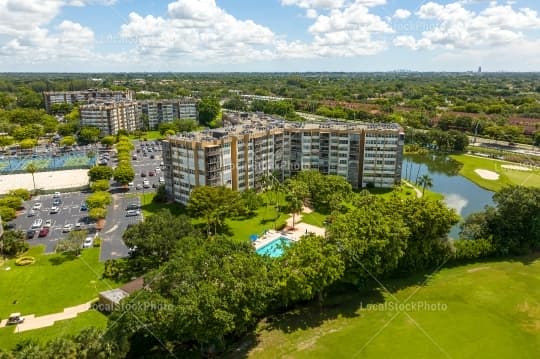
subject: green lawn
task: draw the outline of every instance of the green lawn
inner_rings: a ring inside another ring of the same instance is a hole
[[[43,247],[31,247],[28,255],[36,257],[36,262],[32,265],[20,267],[15,265],[14,260],[8,260],[0,268],[0,314],[0,318],[7,318],[10,313],[20,312],[24,315],[32,314],[41,315],[59,312],[68,307],[82,304],[98,297],[98,292],[116,287],[115,283],[100,278],[105,264],[99,262],[99,248],[84,249],[80,258],[70,259],[58,254],[43,255]],[[10,270],[6,270],[9,266]]]
[[[540,261],[536,260],[529,264],[525,260],[488,262],[444,269],[430,278],[425,286],[422,279],[403,281],[384,281],[391,294],[381,289],[361,294],[345,294],[327,299],[327,304],[322,311],[318,305],[289,312],[276,320],[261,323],[257,330],[256,339],[251,338],[242,343],[242,348],[231,357],[268,358],[452,358],[537,358],[540,351]],[[411,296],[408,307],[399,307],[399,303],[403,303]]]
[[[328,215],[317,212],[313,211],[315,212],[307,213],[303,213],[301,222],[312,225],[320,227],[324,227],[324,223],[323,223],[326,219]]]
[[[56,322],[53,326],[19,333],[15,333],[13,326],[2,328],[0,328],[0,348],[7,350],[7,349],[11,349],[19,342],[26,339],[34,339],[39,340],[43,344],[55,338],[67,335],[75,335],[84,329],[90,327],[105,328],[107,323],[107,317],[104,315],[94,310],[90,310],[79,314],[76,318]]]
[[[481,187],[493,191],[497,191],[507,185],[521,185],[535,187],[540,187],[540,170],[530,171],[528,172],[504,169],[501,165],[520,165],[516,163],[481,157],[465,155],[452,155],[451,157],[463,165],[459,173]],[[499,176],[499,180],[489,180],[481,178],[475,171],[477,169],[482,169],[496,172]]]
[[[171,203],[156,203],[152,201],[155,196],[156,192],[151,192],[149,193],[145,193],[144,196],[141,194],[133,194],[133,196],[138,196],[140,199],[142,207],[144,217],[155,214],[157,212],[162,209],[166,209],[170,210],[172,214],[177,215],[186,214],[185,207],[175,202]]]

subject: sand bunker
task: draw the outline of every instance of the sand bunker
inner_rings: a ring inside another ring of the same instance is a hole
[[[521,171],[533,171],[530,168],[522,166],[512,165],[502,165],[501,167],[505,169]]]
[[[498,180],[500,175],[495,172],[487,170],[480,169],[476,169],[475,172],[477,174],[482,178],[488,180]]]

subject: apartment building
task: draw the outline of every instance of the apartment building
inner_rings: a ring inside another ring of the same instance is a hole
[[[97,102],[80,106],[81,126],[92,126],[100,129],[102,135],[116,135],[120,129],[130,132],[141,128],[141,123],[137,103],[133,101],[116,101],[112,102]]]
[[[178,119],[190,119],[197,120],[198,116],[196,99],[191,98],[184,98],[180,99],[152,100],[138,101],[140,113],[148,118],[149,127],[152,129],[156,129],[161,123],[171,122]]]
[[[135,99],[134,92],[130,90],[122,91],[114,91],[107,89],[89,89],[82,91],[73,91],[43,92],[45,107],[48,112],[50,112],[54,104],[61,104],[65,103],[70,104],[86,104],[98,101],[131,101]]]
[[[368,186],[383,187],[391,187],[401,180],[401,172],[404,132],[398,124],[355,124],[339,122],[306,122],[302,123],[290,122],[260,114],[237,114],[225,122],[226,127],[177,135],[162,142],[165,168],[165,185],[168,193],[175,201],[186,204],[192,189],[199,185],[222,186],[241,191],[252,188],[261,189],[264,176],[275,175],[283,179],[287,178],[302,170],[316,169],[322,173],[343,176],[355,189]]]

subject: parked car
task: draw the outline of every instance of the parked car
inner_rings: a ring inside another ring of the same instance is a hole
[[[52,221],[51,219],[47,219],[44,224],[44,227],[49,228],[52,226]]]
[[[160,177],[159,179],[159,183],[164,183],[165,181],[164,182],[164,177]]]
[[[92,247],[93,243],[93,237],[89,236],[91,237],[87,237],[84,241],[82,247],[84,248],[88,248]]]
[[[142,184],[138,183],[136,186],[136,190],[139,190],[143,188]]]
[[[43,222],[44,221],[40,218],[36,218],[38,219],[35,219],[32,225],[32,228],[37,229],[35,228],[40,228],[42,226]]]
[[[143,181],[143,187],[146,188],[150,188],[151,186],[149,181],[148,180],[144,180],[146,181]]]
[[[150,172],[149,170],[148,175],[152,177],[155,176],[155,172],[151,171]]]
[[[132,203],[130,204],[126,207],[126,209],[127,211],[132,210],[137,210],[141,207],[138,204]]]
[[[35,203],[33,207],[33,210],[40,210],[42,206],[42,203],[38,203],[40,202],[36,203]]]
[[[134,182],[129,182],[128,185],[128,187],[133,187],[134,186]]]
[[[53,197],[54,198],[60,198],[60,192],[54,192]]]
[[[74,227],[75,230],[81,230],[82,228],[82,224],[81,222],[77,222]]]
[[[155,159],[155,155],[154,157],[153,153],[150,157],[150,159]]]
[[[38,237],[46,237],[49,233],[49,228],[47,227],[43,227],[39,232]]]
[[[139,210],[128,210],[126,213],[126,215],[127,217],[132,216],[137,216],[141,213],[140,212]]]
[[[36,216],[35,215],[35,211],[32,209],[31,208],[28,212],[27,216],[30,217]]]
[[[152,186],[152,188],[158,188],[159,186],[159,184],[157,183],[153,183]]]
[[[8,318],[6,325],[15,325],[23,323],[25,319],[26,318],[22,317],[20,313],[12,313]]]
[[[62,202],[60,198],[57,198],[53,199],[53,203],[52,201],[53,206],[57,206],[61,204]]]
[[[35,235],[36,231],[34,229],[30,229],[28,230],[27,230],[26,234],[26,238],[29,239],[33,239]]]
[[[67,233],[71,231],[73,227],[73,225],[71,224],[67,224],[65,225],[64,226],[62,232],[65,233]]]
[[[140,173],[141,177],[146,177],[146,173],[143,171],[142,173],[141,171],[141,175]]]
[[[59,207],[57,206],[52,206],[50,210],[51,215],[52,214],[55,214],[59,212]]]
[[[80,210],[83,211],[87,211],[88,209],[87,203],[85,202],[84,201],[81,205]]]
[[[16,227],[15,223],[11,222],[10,222],[6,224],[6,229],[9,230],[14,230]]]

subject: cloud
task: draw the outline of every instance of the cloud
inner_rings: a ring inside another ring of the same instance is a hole
[[[282,0],[281,3],[286,6],[295,6],[306,9],[333,9],[340,8],[344,5],[345,1],[343,0]]]
[[[393,17],[393,18],[400,19],[406,19],[412,15],[412,14],[409,10],[403,9],[397,9],[394,14]]]
[[[68,62],[74,59],[80,60],[89,58],[95,43],[94,32],[89,28],[72,21],[65,20],[52,29],[46,28],[50,23],[61,11],[64,6],[84,6],[92,4],[112,5],[115,1],[109,0],[0,0],[0,56],[4,57],[1,62],[24,63],[35,63],[51,61],[60,59],[64,62]]]
[[[477,13],[466,9],[463,2],[456,2],[445,5],[430,2],[420,7],[416,14],[421,20],[435,21],[435,25],[432,29],[423,32],[419,39],[408,36],[397,36],[394,40],[394,45],[408,47],[414,50],[423,49],[432,49],[440,47],[451,49],[466,49],[480,47],[484,48],[505,46],[525,37],[523,30],[540,29],[540,19],[536,11],[526,8],[514,9],[511,4],[499,5],[495,2],[491,2],[485,9]]]

